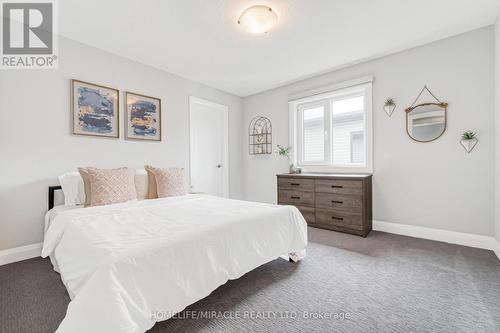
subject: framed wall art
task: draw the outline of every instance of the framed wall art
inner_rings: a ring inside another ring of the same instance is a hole
[[[73,134],[78,135],[84,135],[102,137],[119,138],[119,92],[117,89],[78,80],[71,80],[72,92],[72,105],[73,127]]]
[[[125,92],[126,109],[125,138],[128,140],[138,140],[161,141],[162,136],[161,129],[161,100],[162,99],[130,92]]]

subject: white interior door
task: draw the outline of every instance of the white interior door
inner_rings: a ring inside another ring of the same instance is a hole
[[[228,163],[228,107],[226,106],[190,96],[190,179],[191,191],[198,192],[202,192],[224,197],[228,196],[229,189],[228,174],[229,176]]]

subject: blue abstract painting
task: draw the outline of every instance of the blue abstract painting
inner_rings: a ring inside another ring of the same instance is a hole
[[[157,98],[140,95],[127,92],[126,94],[127,106],[127,139],[150,140],[161,141],[161,100]]]
[[[112,137],[118,137],[118,91],[114,89],[108,88],[74,80],[73,83],[74,115],[74,133],[77,134]]]

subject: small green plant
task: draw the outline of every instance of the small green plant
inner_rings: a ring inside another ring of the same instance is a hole
[[[462,134],[462,139],[465,140],[472,140],[476,138],[476,133],[475,133],[472,131],[467,131]]]
[[[384,103],[384,106],[395,106],[395,102],[393,98],[387,98]]]
[[[290,155],[291,147],[286,147],[279,145],[277,145],[278,150],[278,154],[285,157],[290,158]]]

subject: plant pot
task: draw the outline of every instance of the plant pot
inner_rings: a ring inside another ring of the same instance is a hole
[[[462,139],[460,142],[461,144],[467,152],[468,153],[470,153],[473,149],[477,143],[478,141],[478,139],[476,138],[475,138],[468,140]]]
[[[293,165],[290,165],[289,169],[289,173],[292,174],[300,174],[302,171],[300,167],[297,167]]]
[[[391,116],[394,111],[396,107],[396,105],[386,105],[385,107],[384,105],[384,110],[389,117],[391,117]]]
[[[296,165],[290,164],[290,173],[293,174],[301,172],[299,171],[300,169],[295,166]]]

